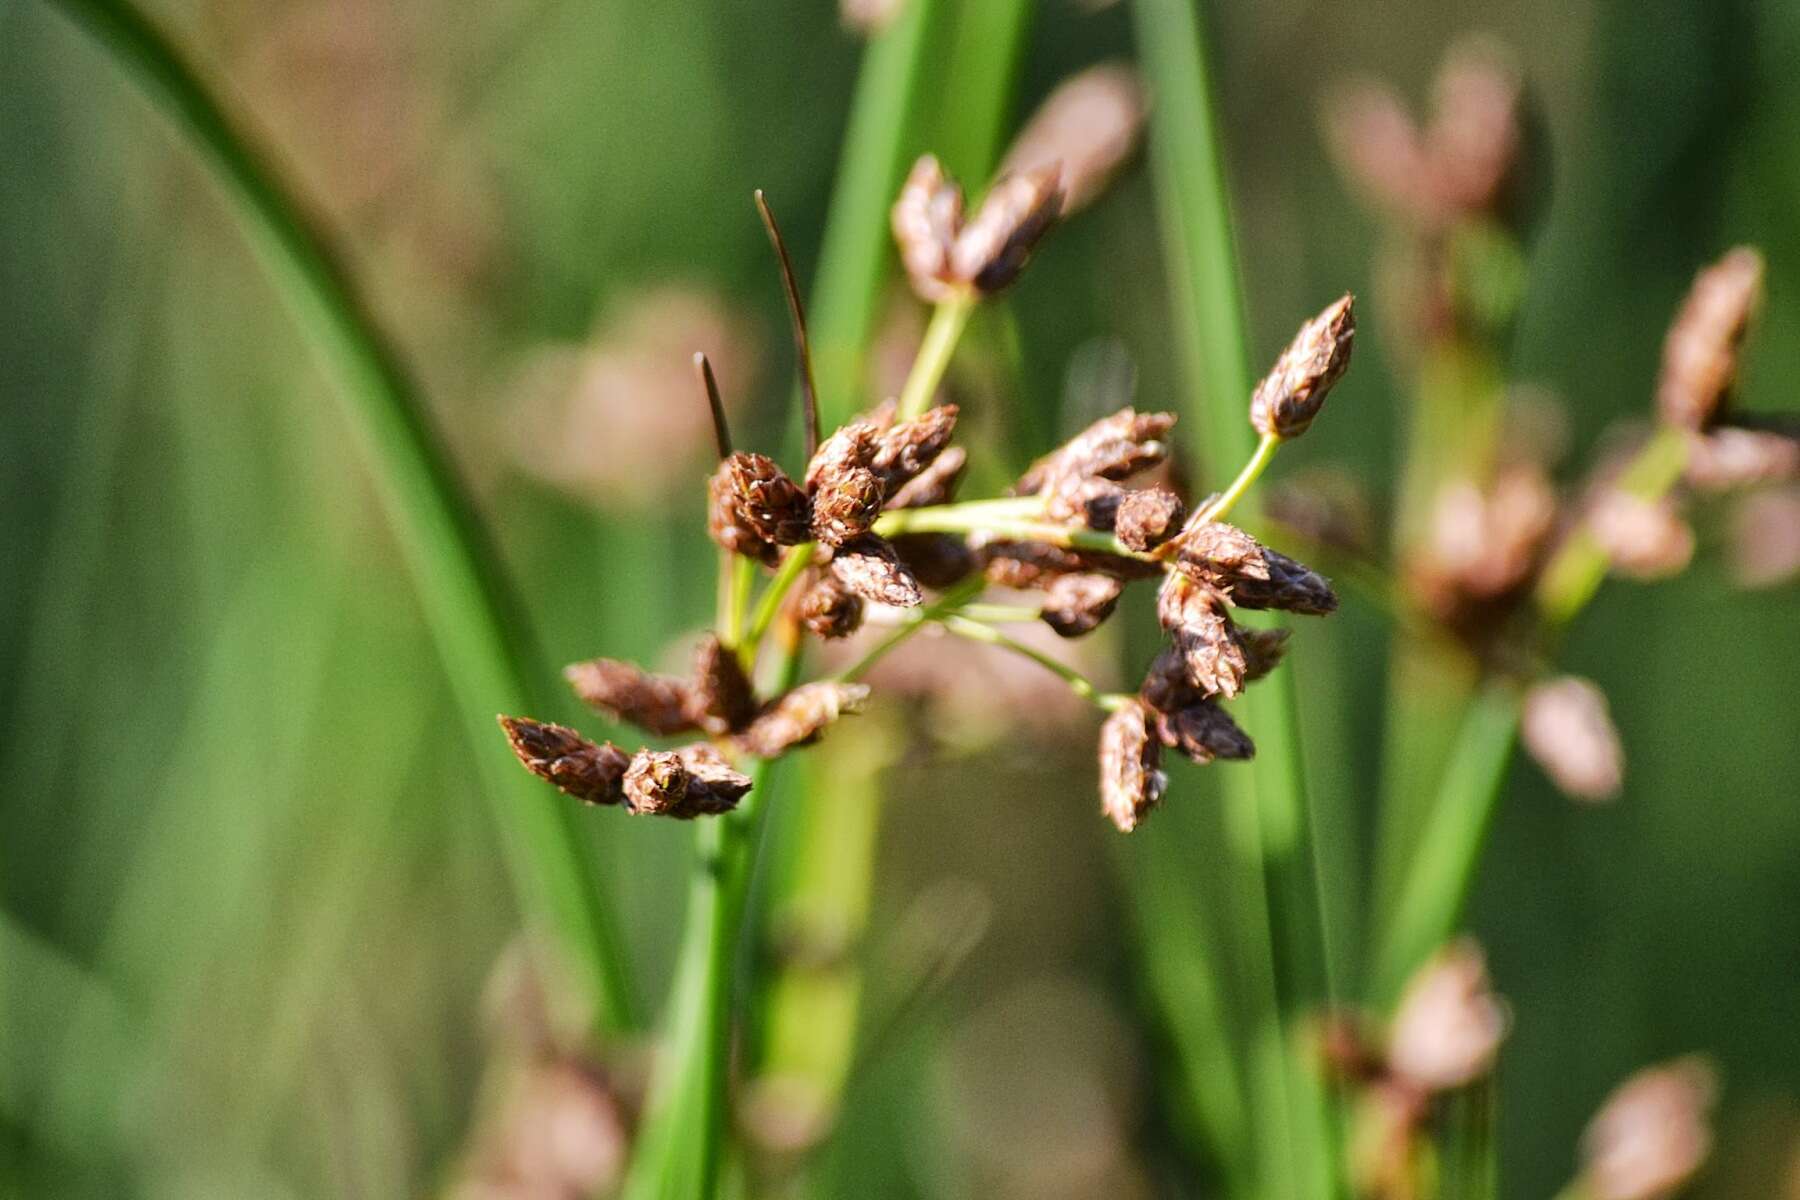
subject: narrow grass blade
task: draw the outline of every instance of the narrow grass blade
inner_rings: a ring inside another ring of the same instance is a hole
[[[548,701],[549,688],[532,670],[525,621],[408,377],[378,332],[339,260],[303,218],[274,171],[173,46],[129,4],[105,0],[48,0],[93,35],[113,59],[181,131],[211,170],[280,292],[294,312],[344,398],[406,557],[483,769],[513,880],[534,920],[549,927],[607,1027],[633,1024],[631,994],[622,945],[584,859],[575,812],[506,763],[490,726],[495,710],[529,711]]]

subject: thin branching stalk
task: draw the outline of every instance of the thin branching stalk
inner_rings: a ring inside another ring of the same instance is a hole
[[[206,164],[345,403],[421,598],[422,608],[475,745],[487,744],[495,709],[518,710],[550,704],[552,695],[526,634],[527,624],[409,377],[377,329],[348,274],[321,234],[308,224],[271,164],[171,43],[129,4],[116,0],[50,0],[51,4],[92,34],[113,60],[179,129]],[[576,812],[510,770],[498,754],[477,753],[512,878],[533,923],[551,934],[606,1029],[635,1025],[633,995],[622,942],[584,856]]]

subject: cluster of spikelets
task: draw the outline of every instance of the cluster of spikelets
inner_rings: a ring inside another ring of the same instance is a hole
[[[771,587],[788,627],[833,640],[855,633],[869,614],[922,607],[928,590],[968,598],[988,584],[1036,594],[1038,618],[1065,638],[1089,634],[1113,613],[1128,582],[1160,578],[1159,618],[1170,639],[1135,695],[1098,698],[1108,711],[1099,751],[1103,809],[1122,831],[1134,828],[1163,796],[1160,753],[1171,748],[1198,762],[1250,758],[1254,744],[1219,704],[1276,667],[1287,632],[1239,626],[1233,608],[1329,614],[1338,601],[1324,578],[1221,519],[1230,502],[1213,498],[1193,513],[1167,487],[1129,487],[1129,480],[1165,462],[1174,415],[1125,409],[1103,418],[1030,466],[1003,500],[956,506],[967,454],[950,443],[959,411],[949,403],[907,414],[892,400],[852,420],[819,442],[801,309],[788,275],[808,408],[809,458],[797,478],[766,455],[731,448],[714,385],[700,362],[718,425],[720,462],[708,483],[708,532],[723,551],[779,573]],[[626,751],[559,726],[508,716],[501,721],[515,753],[529,770],[584,802],[685,819],[733,809],[753,785],[733,764],[742,757],[770,759],[814,738],[866,700],[866,687],[839,679],[805,683],[768,698],[755,693],[755,648],[705,637],[687,679],[648,674],[629,663],[605,659],[574,665],[565,672],[578,697],[603,714],[660,738],[702,735],[679,749]],[[970,304],[1011,284],[1063,207],[1063,173],[1052,164],[1001,178],[967,220],[961,191],[928,155],[913,168],[892,210],[892,226],[906,272],[920,296],[938,304]],[[1306,324],[1250,399],[1250,419],[1267,449],[1304,432],[1347,365],[1354,329],[1348,295]],[[984,528],[975,511],[999,502],[1030,518]],[[911,509],[965,514],[969,520],[910,528]],[[764,212],[786,269],[778,231]]]

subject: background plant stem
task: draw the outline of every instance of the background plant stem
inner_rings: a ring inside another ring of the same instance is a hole
[[[376,328],[345,269],[320,234],[307,223],[270,162],[222,107],[177,50],[129,4],[112,0],[48,0],[92,35],[120,67],[185,135],[212,172],[276,287],[297,318],[342,398],[418,589],[421,605],[456,696],[501,834],[508,870],[532,923],[550,932],[605,1029],[633,1027],[635,1008],[623,946],[581,846],[578,811],[506,762],[491,724],[495,711],[541,711],[553,694],[535,664],[522,608],[505,583],[498,561],[405,371]]]

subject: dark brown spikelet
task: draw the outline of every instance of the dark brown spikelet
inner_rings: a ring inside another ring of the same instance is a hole
[[[1263,629],[1239,626],[1235,630],[1235,635],[1244,653],[1246,664],[1245,683],[1254,682],[1267,676],[1278,666],[1285,654],[1291,631],[1283,628]]]
[[[822,571],[806,590],[799,604],[799,618],[810,632],[824,639],[833,640],[850,636],[861,627],[865,610],[862,598],[849,590],[836,576]]]
[[[1167,780],[1160,768],[1161,745],[1154,731],[1154,715],[1146,705],[1133,699],[1111,714],[1102,725],[1098,749],[1102,810],[1122,832],[1131,832],[1161,800]]]
[[[1249,609],[1277,609],[1311,615],[1326,615],[1336,610],[1337,597],[1324,577],[1292,559],[1266,547],[1236,527],[1217,521],[1200,524],[1182,535],[1177,562],[1180,571],[1227,596],[1234,605]]]
[[[754,559],[769,567],[779,563],[779,549],[771,542],[763,538],[745,518],[739,507],[736,481],[729,465],[723,462],[708,480],[708,534],[715,543],[731,553]]]
[[[1045,515],[1052,521],[1079,524],[1088,528],[1110,532],[1115,526],[1118,509],[1126,494],[1126,489],[1116,482],[1100,477],[1062,476],[1045,488]]]
[[[942,302],[963,289],[951,267],[952,252],[962,226],[964,201],[961,189],[946,177],[936,157],[926,154],[915,163],[890,213],[890,224],[909,280],[920,297],[931,303]]]
[[[1119,540],[1131,549],[1141,552],[1150,551],[1178,532],[1184,523],[1186,514],[1185,506],[1175,493],[1161,486],[1127,493],[1120,502],[1114,520],[1113,529]]]
[[[950,447],[943,451],[931,464],[889,496],[883,509],[890,510],[935,506],[951,502],[967,465],[967,454],[961,447]]]
[[[696,726],[693,714],[691,688],[685,680],[647,673],[629,662],[601,658],[565,667],[564,675],[582,702],[615,719],[634,725],[655,736],[668,736],[693,730]]]
[[[948,446],[955,427],[959,410],[953,403],[932,408],[916,419],[896,423],[881,434],[870,466],[882,483],[885,497],[892,497],[902,487],[925,471]]]
[[[739,728],[753,717],[756,705],[753,686],[743,669],[735,652],[724,646],[716,635],[708,634],[699,642],[694,655],[693,681],[689,690],[690,716],[693,722],[708,733],[718,737]]]
[[[1250,422],[1260,434],[1288,439],[1304,434],[1319,411],[1329,391],[1348,369],[1354,333],[1353,296],[1346,294],[1305,324],[1255,390],[1250,405]]]
[[[1140,698],[1158,713],[1170,713],[1205,698],[1195,686],[1188,682],[1184,657],[1177,648],[1171,646],[1163,649],[1153,661],[1140,688]]]
[[[1169,713],[1158,713],[1156,719],[1157,734],[1163,744],[1179,752],[1196,763],[1204,765],[1217,760],[1247,760],[1254,756],[1255,749],[1252,740],[1215,701],[1209,699],[1196,702]]]
[[[1764,266],[1761,254],[1751,247],[1737,247],[1699,273],[1666,336],[1656,397],[1659,416],[1665,424],[1692,431],[1708,430],[1727,404],[1738,373],[1741,345],[1761,301]]]
[[[1204,697],[1215,695],[1236,696],[1242,691],[1248,669],[1246,656],[1223,600],[1216,591],[1177,571],[1166,578],[1158,597],[1158,619],[1172,637],[1174,648],[1182,660],[1184,679]]]
[[[752,780],[735,770],[711,747],[700,743],[674,752],[640,750],[632,759],[623,781],[625,805],[632,813],[686,819],[728,812],[751,790]]]
[[[1124,586],[1118,579],[1099,574],[1076,573],[1056,576],[1045,590],[1041,616],[1044,622],[1061,637],[1072,638],[1084,635],[1099,627],[1115,610]]]
[[[516,757],[529,771],[583,802],[598,805],[619,804],[624,798],[621,783],[629,765],[630,757],[610,742],[594,743],[568,727],[502,715],[498,719]]]
[[[1059,169],[1050,168],[1026,172],[1001,179],[990,190],[977,213],[960,232],[952,248],[950,266],[953,277],[991,295],[1010,285],[1024,268],[1037,244],[1053,225],[1061,210],[1062,192],[1058,184]]]
[[[979,567],[978,559],[963,538],[951,534],[924,533],[896,536],[890,543],[902,564],[922,586],[940,591],[951,587],[965,579]]]
[[[771,760],[791,748],[811,742],[842,715],[858,711],[866,701],[869,689],[865,685],[822,681],[800,685],[767,706],[757,718],[737,736],[736,742],[746,754]]]
[[[709,481],[709,533],[718,544],[731,551],[772,565],[778,558],[777,547],[798,544],[810,539],[810,506],[804,493],[771,459],[759,454],[739,451],[726,457]]]
[[[924,596],[917,580],[900,560],[892,545],[876,535],[868,534],[834,548],[829,569],[850,591],[868,601],[906,608],[921,605]]]
[[[1161,441],[1175,424],[1175,414],[1163,412],[1140,413],[1129,406],[1095,422],[1061,446],[1035,461],[1012,490],[1018,495],[1035,495],[1066,480],[1096,477],[1118,481],[1163,461],[1167,450]]]

